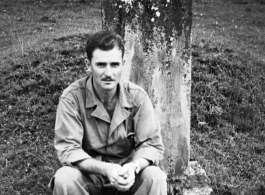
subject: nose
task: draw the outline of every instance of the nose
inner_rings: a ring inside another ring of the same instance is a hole
[[[104,76],[111,77],[112,75],[112,71],[110,65],[107,65],[104,73],[106,75]]]

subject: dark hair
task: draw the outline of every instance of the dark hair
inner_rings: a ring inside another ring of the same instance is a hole
[[[124,55],[124,42],[120,35],[116,34],[115,32],[109,31],[102,31],[98,32],[89,37],[89,38],[87,41],[86,50],[87,56],[90,62],[91,62],[92,57],[94,50],[99,49],[106,51],[113,49],[114,47],[118,47],[122,52],[122,58]]]

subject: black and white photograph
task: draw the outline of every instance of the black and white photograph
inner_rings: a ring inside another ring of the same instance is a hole
[[[265,0],[0,0],[0,195],[265,195]]]

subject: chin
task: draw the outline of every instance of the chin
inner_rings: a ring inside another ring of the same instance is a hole
[[[115,89],[115,86],[111,85],[107,85],[106,87],[106,85],[102,87],[103,89],[107,91],[111,91],[111,90]]]

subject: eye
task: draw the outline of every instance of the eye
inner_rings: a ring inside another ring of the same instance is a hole
[[[120,63],[118,62],[115,62],[111,63],[111,65],[112,67],[116,67],[120,66]]]
[[[105,63],[100,62],[95,64],[99,67],[105,67],[106,65],[106,63]]]

